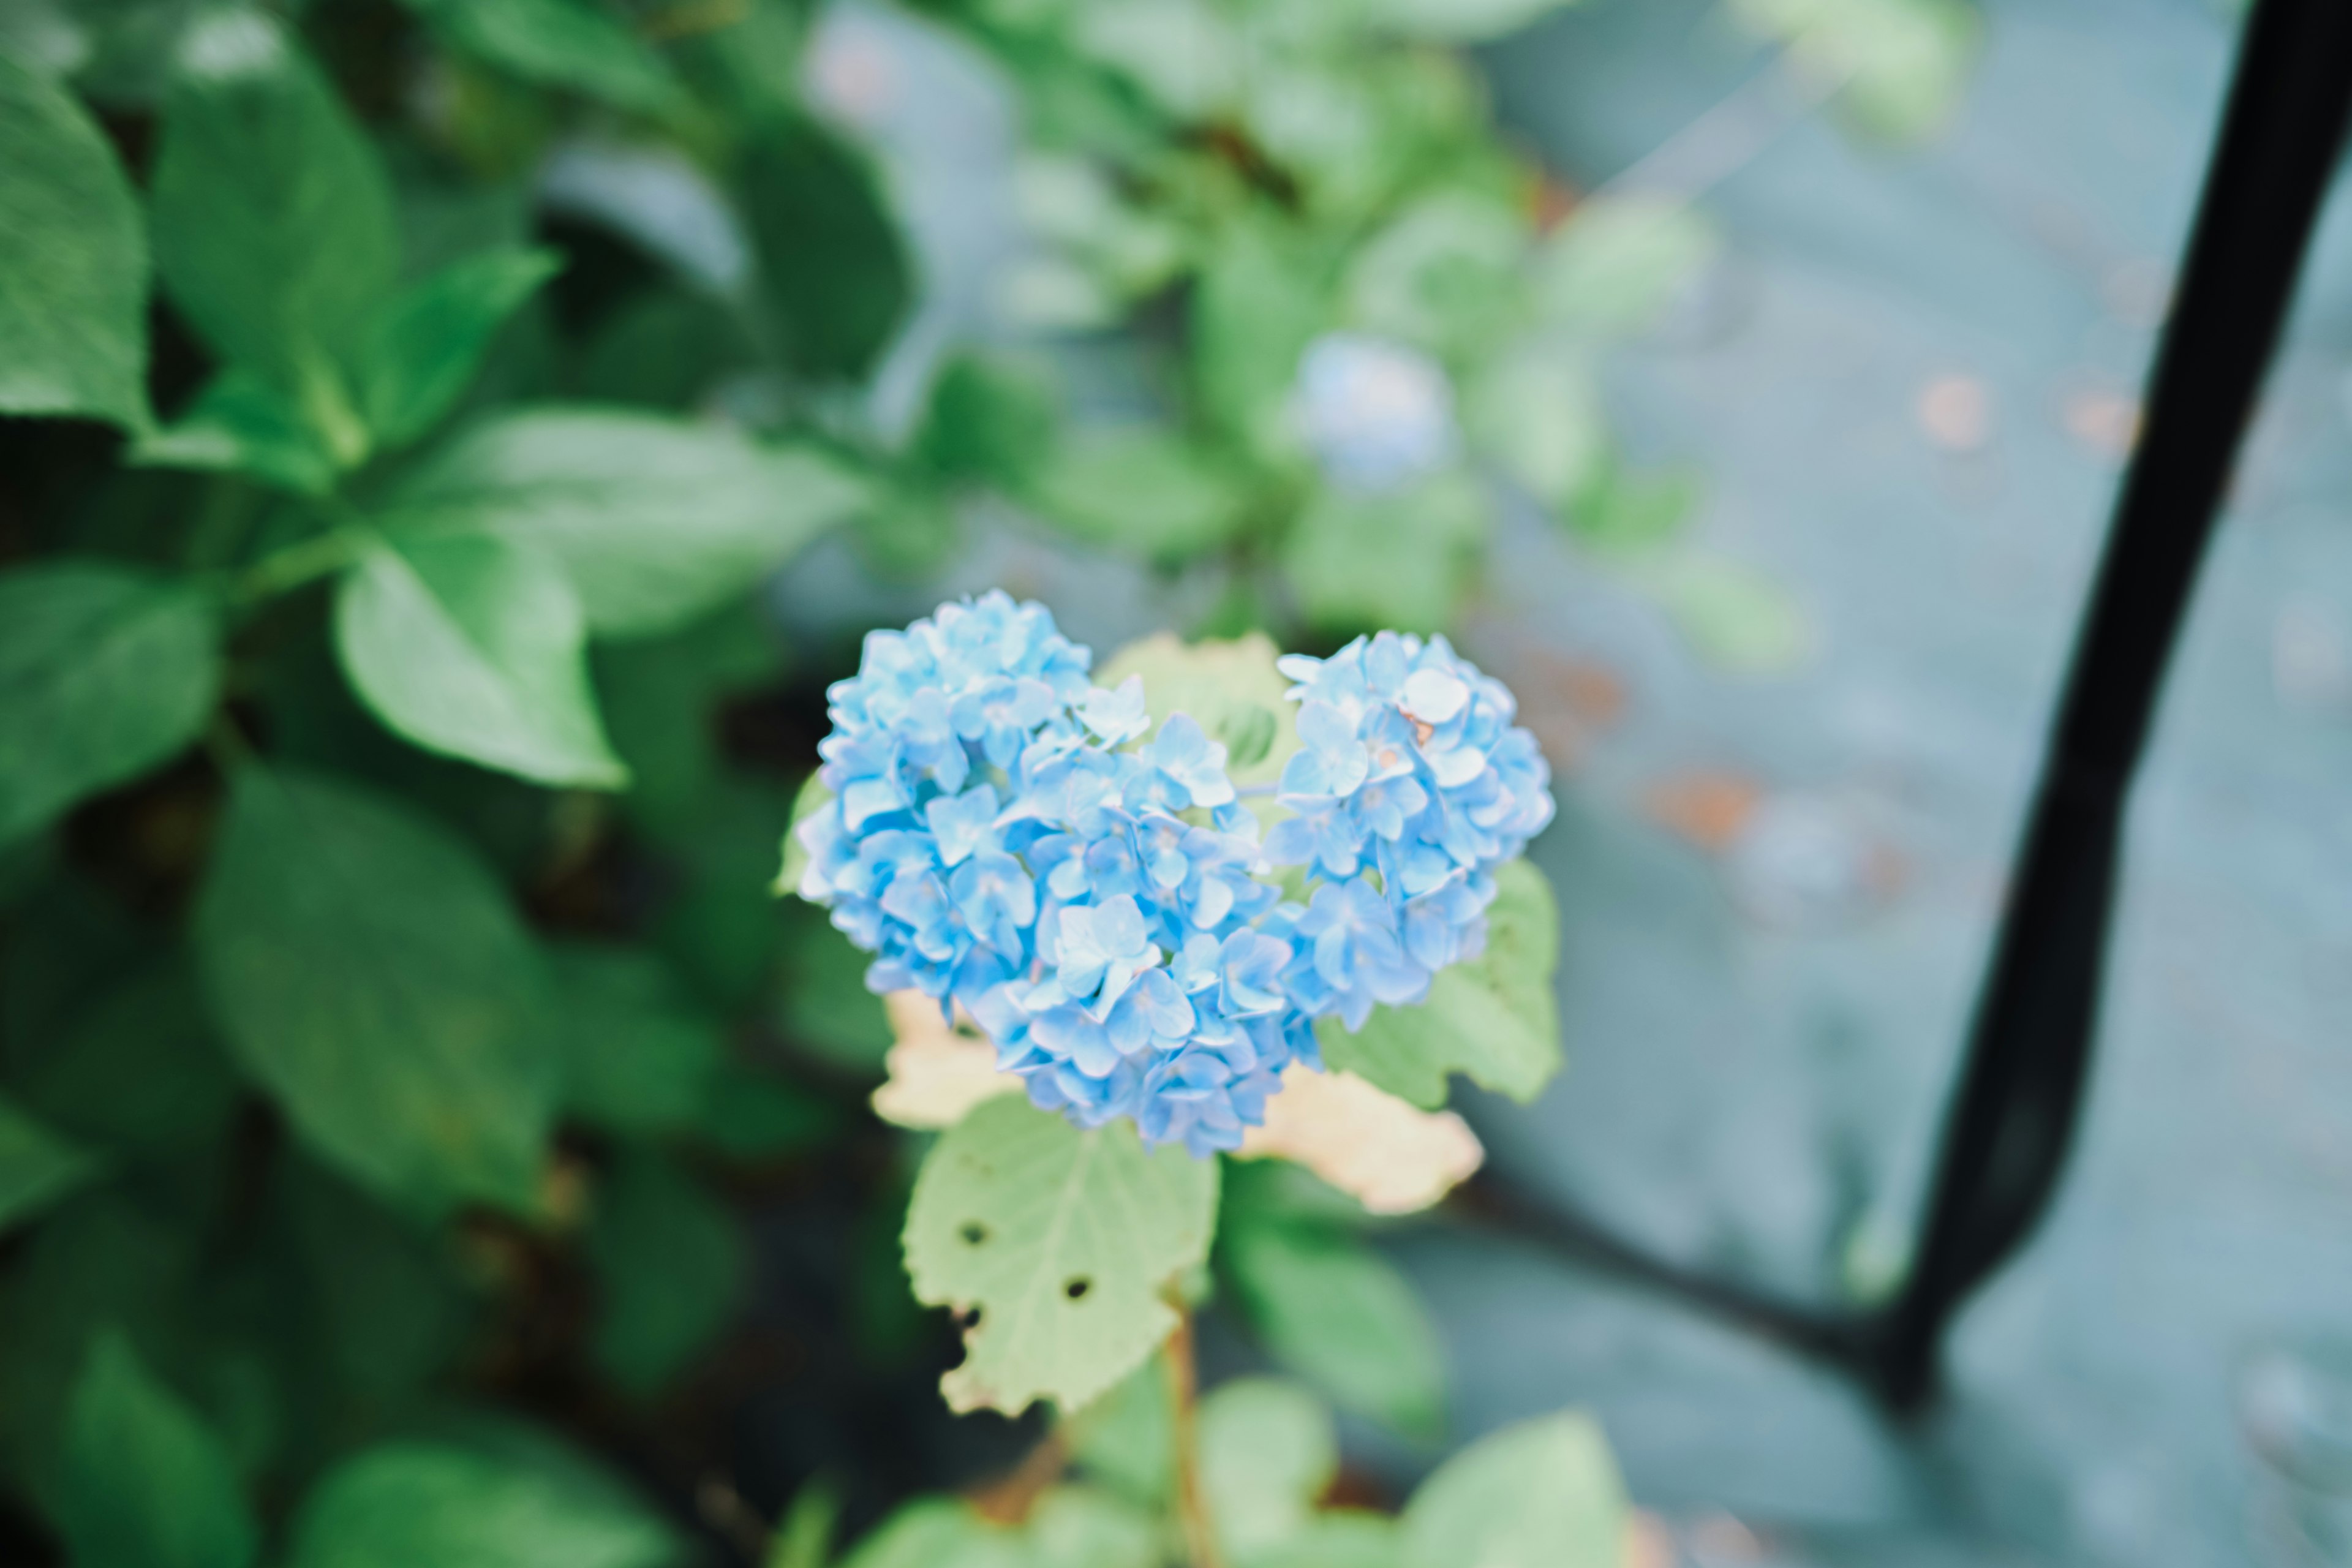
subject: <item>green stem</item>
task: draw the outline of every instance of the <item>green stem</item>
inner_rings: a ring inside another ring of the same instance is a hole
[[[1192,1319],[1189,1310],[1178,1303],[1179,1325],[1164,1348],[1161,1359],[1168,1377],[1176,1464],[1177,1507],[1190,1568],[1224,1568],[1201,1477],[1197,1424],[1197,1382]]]
[[[368,534],[361,528],[344,524],[326,532],[280,549],[248,566],[234,577],[231,596],[243,605],[282,595],[318,578],[336,574],[353,563],[371,542]]]

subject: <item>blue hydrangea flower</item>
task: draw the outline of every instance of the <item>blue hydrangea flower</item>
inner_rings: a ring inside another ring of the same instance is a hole
[[[1329,480],[1344,488],[1370,493],[1395,489],[1453,462],[1460,446],[1452,386],[1443,367],[1428,355],[1408,345],[1367,334],[1343,331],[1326,334],[1310,344],[1300,360],[1291,405],[1298,430]]]
[[[995,1042],[999,1066],[1024,1078],[1033,1100],[1089,1128],[1126,1116],[1150,1142],[1181,1142],[1197,1156],[1236,1147],[1294,1060],[1320,1068],[1313,1024],[1326,1015],[1359,1028],[1375,1005],[1419,1001],[1436,970],[1480,951],[1494,868],[1549,818],[1548,773],[1503,689],[1434,640],[1382,634],[1325,660],[1286,659],[1305,746],[1286,764],[1277,794],[1291,815],[1264,838],[1226,772],[1226,751],[1182,712],[1153,728],[1139,678],[1106,691],[1089,683],[1090,653],[1060,636],[1046,610],[993,593],[897,631],[869,635],[857,676],[834,686],[821,778],[835,797],[796,829],[810,859],[799,889],[873,958],[866,982],[877,992],[909,988],[968,1010]],[[1276,863],[1311,868],[1304,902],[1285,900],[1270,872]]]

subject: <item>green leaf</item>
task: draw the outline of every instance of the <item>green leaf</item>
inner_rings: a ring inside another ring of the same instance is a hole
[[[966,1361],[941,1380],[950,1405],[960,1412],[986,1406],[1015,1415],[1041,1397],[1075,1411],[1126,1374],[1173,1331],[1179,1320],[1163,1295],[1177,1276],[1204,1260],[1215,1217],[1218,1167],[1171,1145],[1147,1154],[1132,1124],[1123,1120],[1087,1132],[1019,1098],[1003,1097],[982,1103],[933,1145],[918,1177],[905,1232],[906,1258],[918,1300],[977,1314],[965,1330]]]
[[[1083,430],[1066,441],[1038,481],[1034,502],[1050,519],[1083,540],[1134,552],[1160,564],[1179,564],[1233,539],[1247,524],[1246,499],[1237,479],[1220,462],[1163,427],[1139,425]]]
[[[1496,341],[1512,328],[1524,309],[1522,266],[1529,244],[1526,223],[1516,209],[1497,196],[1467,189],[1443,189],[1417,200],[1359,251],[1344,280],[1343,298],[1351,324],[1446,355],[1469,354]]]
[[[192,587],[109,563],[65,559],[0,574],[0,843],[41,826],[83,796],[129,782],[173,756],[200,734],[212,713],[222,679],[215,615],[211,604]]]
[[[317,497],[331,491],[349,453],[337,453],[291,395],[257,371],[233,364],[210,381],[173,425],[142,435],[129,457],[133,465],[246,474],[297,494]]]
[[[1259,453],[1273,453],[1286,445],[1286,412],[1302,353],[1324,326],[1328,286],[1307,262],[1263,225],[1237,226],[1209,258],[1198,280],[1192,320],[1193,355],[1205,407],[1224,429]]]
[[[1465,424],[1473,440],[1537,499],[1554,508],[1565,508],[1592,488],[1608,470],[1608,436],[1598,388],[1589,367],[1553,350],[1514,353],[1493,362],[1471,385],[1466,401]]]
[[[1931,132],[1947,121],[1958,102],[1981,47],[1983,26],[1976,8],[1961,0],[1736,0],[1730,9],[1752,28],[1786,41],[1803,71],[1840,86],[1837,105],[1863,132],[1894,141],[1913,140]]]
[[[615,789],[629,777],[605,739],[587,678],[584,616],[563,573],[542,551],[503,539],[472,534],[404,535],[373,544],[340,582],[335,606],[335,642],[341,663],[359,694],[389,728],[419,745],[545,784]]]
[[[661,61],[624,21],[592,0],[405,0],[452,46],[522,79],[576,91],[623,109],[658,112],[672,106],[677,98],[677,85]]]
[[[93,1343],[72,1396],[55,1521],[75,1563],[89,1568],[247,1568],[257,1555],[257,1528],[220,1442],[176,1394],[152,1377],[120,1331],[108,1331]]]
[[[1081,1411],[1057,1426],[1076,1460],[1090,1477],[1129,1500],[1153,1508],[1164,1507],[1175,1485],[1173,1430],[1169,1378],[1163,1357],[1157,1353]]]
[[[923,1497],[900,1508],[843,1561],[842,1568],[1159,1568],[1165,1560],[1150,1517],[1115,1499],[1084,1487],[1059,1485],[1040,1495],[1021,1525],[993,1524],[959,1499]]]
[[[1154,731],[1174,711],[1189,713],[1212,738],[1229,746],[1229,773],[1240,786],[1274,783],[1299,742],[1296,728],[1297,705],[1286,698],[1291,683],[1275,666],[1280,651],[1264,633],[1254,632],[1231,640],[1204,639],[1188,644],[1165,632],[1134,641],[1114,653],[1092,676],[1096,685],[1114,689],[1130,676],[1140,676]],[[1245,749],[1257,753],[1244,761]]]
[[[950,361],[940,373],[914,444],[914,456],[940,479],[951,483],[992,485],[1015,494],[1024,489],[1045,464],[1055,437],[1058,413],[1054,389],[1043,377],[1009,363],[965,353]]]
[[[673,839],[694,832],[727,766],[719,752],[721,710],[728,700],[774,686],[787,663],[775,626],[760,604],[745,598],[690,627],[667,637],[605,645],[592,650],[592,663],[608,731],[632,774],[632,789],[621,803],[633,820],[660,839]]]
[[[1643,567],[1635,577],[1658,596],[1682,630],[1706,659],[1727,669],[1754,677],[1784,674],[1802,665],[1814,646],[1813,628],[1804,611],[1778,579],[1738,561],[1703,551],[1686,551]]]
[[[281,1164],[278,1197],[300,1281],[307,1289],[304,1315],[329,1385],[345,1405],[373,1417],[384,1407],[417,1391],[449,1364],[464,1343],[472,1309],[445,1233],[410,1223],[311,1160],[297,1157]]]
[[[911,306],[913,266],[875,176],[856,152],[814,121],[800,116],[772,116],[744,138],[734,166],[734,183],[758,260],[763,293],[793,366],[812,377],[859,380],[872,369]]]
[[[803,1152],[835,1134],[842,1118],[833,1104],[772,1073],[738,1061],[724,1061],[714,1073],[699,1113],[698,1130],[704,1141],[719,1154],[742,1161],[766,1161]],[[897,1289],[897,1271],[892,1269],[893,1289]]]
[[[99,1162],[71,1142],[37,1121],[10,1100],[0,1098],[0,1229],[10,1227],[58,1200],[99,1173]]]
[[[1694,276],[1720,249],[1720,240],[1707,217],[1685,200],[1639,195],[1593,197],[1579,205],[1543,244],[1534,265],[1538,309],[1549,323],[1590,334],[1633,335],[1649,328]]]
[[[404,522],[485,532],[544,547],[563,564],[586,610],[591,629],[602,636],[648,635],[685,626],[737,595],[863,503],[866,488],[836,462],[805,447],[763,447],[723,428],[618,410],[540,408],[504,414],[467,429],[395,492],[392,504]]]
[[[501,888],[468,848],[437,826],[351,785],[293,772],[238,775],[194,921],[199,964],[216,1016],[235,1054],[324,1159],[397,1205],[429,1214],[474,1197],[524,1210],[534,1205],[545,1139],[560,1089],[560,1068],[538,956]]]
[[[879,1079],[883,1073],[885,1054],[895,1039],[880,997],[866,988],[864,978],[870,961],[813,905],[786,906],[785,944],[776,1014],[777,1023],[794,1045],[842,1070]]]
[[[1247,64],[1244,43],[1218,8],[1202,0],[1093,0],[1073,10],[1066,24],[1070,44],[1078,53],[1125,76],[1154,104],[1178,120],[1201,120],[1229,107]]]
[[[1628,473],[1610,466],[1566,511],[1571,531],[1594,551],[1624,563],[1653,554],[1684,530],[1704,493],[1704,479],[1692,472]]]
[[[782,841],[782,865],[772,889],[778,897],[797,894],[811,861],[811,856],[798,831],[807,819],[823,812],[835,799],[834,792],[824,784],[821,770],[812,770],[803,779],[793,798],[790,822]]]
[[[1036,1568],[1160,1568],[1165,1560],[1153,1517],[1121,1500],[1085,1487],[1059,1486],[1046,1491],[1032,1508],[1026,1521],[1026,1561]]]
[[[562,258],[550,250],[516,248],[482,253],[451,264],[399,293],[373,323],[362,348],[358,375],[362,410],[380,447],[404,446],[425,433],[447,412],[474,377],[499,326],[562,268]]]
[[[1300,609],[1313,625],[1335,634],[1387,628],[1429,632],[1444,629],[1470,584],[1492,521],[1489,501],[1480,484],[1464,473],[1448,471],[1402,490],[1368,495],[1329,488],[1319,491],[1297,520],[1281,555],[1285,575]]]
[[[1552,11],[1561,8],[1571,0],[1372,0],[1363,8],[1370,24],[1409,37],[1455,44],[1485,43],[1520,30]]]
[[[827,1568],[842,1507],[841,1490],[827,1476],[821,1474],[798,1489],[772,1535],[761,1568]]]
[[[1402,1516],[1405,1568],[1454,1568],[1469,1562],[1486,1568],[1615,1568],[1623,1562],[1629,1504],[1598,1424],[1580,1413],[1564,1413],[1505,1427],[1451,1458],[1418,1489]]]
[[[1225,1229],[1222,1256],[1244,1316],[1270,1354],[1344,1405],[1418,1438],[1434,1436],[1444,1422],[1444,1370],[1437,1331],[1415,1293],[1387,1259],[1340,1228],[1236,1208]]]
[[[1410,1007],[1378,1006],[1360,1030],[1351,1035],[1333,1020],[1318,1029],[1326,1061],[1334,1069],[1349,1070],[1426,1110],[1444,1104],[1448,1074],[1459,1071],[1488,1089],[1530,1102],[1558,1071],[1562,1061],[1552,980],[1558,955],[1558,914],[1552,891],[1543,874],[1522,859],[1506,863],[1496,870],[1497,896],[1487,910],[1487,940],[1484,952],[1437,973],[1425,1003]]]
[[[1018,1532],[985,1521],[961,1500],[945,1497],[921,1497],[901,1507],[863,1541],[843,1562],[841,1568],[1034,1568]]]
[[[734,1214],[664,1155],[649,1150],[629,1150],[621,1155],[599,1189],[587,1249],[598,1274],[600,1312],[593,1342],[596,1362],[621,1389],[641,1396],[655,1392],[687,1366],[730,1320],[745,1275],[744,1244]]]
[[[299,396],[339,451],[352,446],[354,419],[333,365],[347,361],[392,290],[399,253],[392,196],[378,158],[324,78],[275,24],[257,11],[237,9],[202,15],[181,39],[178,77],[166,100],[152,191],[152,228],[157,264],[166,288],[200,335],[224,358],[261,370]]]
[[[532,1466],[459,1448],[417,1443],[396,1443],[371,1448],[336,1469],[307,1497],[294,1521],[288,1568],[666,1568],[677,1560],[677,1546],[666,1526],[627,1500],[572,1485]]]
[[[1298,1385],[1270,1378],[1242,1378],[1224,1384],[1202,1402],[1197,1418],[1202,1484],[1221,1541],[1230,1560],[1249,1563],[1302,1533],[1309,1526],[1317,1503],[1339,1473],[1339,1449],[1331,1417],[1319,1401]]]
[[[1403,1547],[1401,1532],[1391,1518],[1351,1509],[1318,1513],[1298,1534],[1242,1563],[1239,1568],[1402,1568]]]
[[[0,231],[10,237],[0,256],[0,413],[91,415],[136,429],[149,421],[145,391],[147,258],[140,215],[129,184],[99,128],[66,91],[0,54]]]
[[[654,954],[630,947],[569,943],[551,948],[549,955],[559,998],[560,1027],[567,1053],[565,1109],[594,1125],[624,1135],[673,1131],[691,1125],[703,1109],[726,1047],[718,1025],[693,1005],[672,972]]]
[[[133,1154],[167,1155],[196,1148],[219,1133],[234,1112],[242,1087],[206,1026],[192,971],[175,955],[126,974],[118,973],[36,1061],[17,1063],[19,1091],[30,1110],[74,1137]]]

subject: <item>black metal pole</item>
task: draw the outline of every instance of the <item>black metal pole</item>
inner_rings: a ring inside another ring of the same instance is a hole
[[[2140,438],[2123,487],[2070,672],[1945,1133],[1920,1246],[1904,1291],[1867,1329],[1863,1343],[1870,1372],[1892,1405],[1915,1406],[1931,1391],[1942,1332],[1965,1297],[2023,1241],[2047,1205],[2068,1150],[2093,1046],[2124,806],[2174,643],[2338,154],[2352,99],[2352,0],[2260,0],[2251,16],[2148,395]]]

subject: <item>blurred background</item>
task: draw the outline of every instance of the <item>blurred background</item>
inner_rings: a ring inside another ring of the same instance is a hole
[[[1161,627],[1324,650],[1370,626],[1440,630],[1513,689],[1555,768],[1560,815],[1530,852],[1559,894],[1563,1075],[1531,1106],[1457,1091],[1496,1167],[1666,1258],[1804,1302],[1866,1305],[1899,1283],[2005,876],[2218,117],[2242,15],[2223,0],[1114,1],[618,6],[666,74],[639,95],[429,6],[317,0],[292,18],[387,154],[413,251],[530,237],[565,268],[494,346],[470,405],[549,396],[686,411],[757,434],[803,433],[867,475],[873,502],[782,564],[743,615],[596,653],[596,682],[635,795],[538,791],[350,735],[347,696],[251,696],[279,749],[395,783],[478,844],[557,940],[635,942],[769,1087],[652,1164],[588,1113],[566,1147],[612,1203],[583,1258],[486,1224],[466,1237],[468,1305],[397,1308],[473,1345],[466,1382],[615,1458],[721,1551],[819,1472],[843,1479],[856,1521],[917,1487],[967,1484],[1018,1459],[1024,1432],[935,1409],[952,1336],[907,1301],[894,1251],[906,1149],[862,1113],[889,1030],[838,936],[764,896],[784,815],[862,634],[993,585],[1047,603],[1071,637],[1105,651]],[[1350,1484],[1392,1495],[1463,1440],[1565,1404],[1597,1413],[1667,1563],[1822,1564],[2352,1562],[2352,205],[2330,205],[2179,652],[2133,809],[2097,1057],[2078,1149],[2048,1223],[1958,1323],[1941,1400],[1899,1422],[1841,1373],[1505,1231],[1441,1213],[1377,1237],[1433,1314],[1446,1373],[1442,1440],[1349,1421]],[[13,1081],[38,1082],[47,1024],[116,987],[74,981],[65,916],[124,934],[185,893],[173,833],[211,797],[199,765],[89,806],[11,860],[5,955]],[[8,1245],[0,1347],[19,1409],[42,1397],[92,1300],[143,1289],[89,1257],[144,1247],[102,1192]],[[0,42],[76,84],[136,168],[169,5],[0,5]],[[112,452],[98,436],[42,448],[20,422],[0,430],[11,552],[44,545]],[[158,318],[156,404],[184,409],[205,355]],[[71,526],[122,531],[166,499],[110,492]],[[1264,1364],[1242,1325],[1208,1321],[1213,1372]],[[768,146],[727,127],[773,111],[806,129]]]

